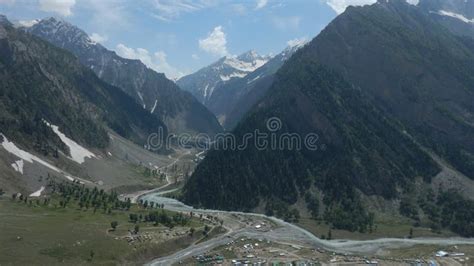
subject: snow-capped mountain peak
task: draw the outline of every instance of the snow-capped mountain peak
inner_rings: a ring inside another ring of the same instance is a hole
[[[276,58],[278,58],[279,57],[281,61],[285,61],[289,59],[295,52],[309,43],[309,40],[305,39],[294,39],[296,40],[292,40],[287,43],[288,45],[282,52],[275,57]]]
[[[64,45],[58,45],[61,47],[67,46],[68,44],[72,44],[79,45],[84,47],[88,47],[92,45],[99,45],[91,39],[87,33],[75,26],[64,20],[57,18],[53,17],[49,17],[38,21],[30,22],[23,23],[25,27],[27,31],[41,31],[40,33],[36,32],[33,34],[44,36],[55,39]],[[19,25],[23,24],[20,21]]]
[[[250,50],[238,56],[227,56],[220,59],[216,62],[207,67],[201,69],[194,73],[179,79],[177,82],[182,88],[191,92],[200,100],[204,103],[214,93],[214,89],[220,84],[235,78],[241,78],[261,67],[271,59],[271,56],[265,56],[259,55],[255,50]]]

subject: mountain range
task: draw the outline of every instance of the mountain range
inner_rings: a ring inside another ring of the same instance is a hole
[[[431,190],[436,196],[453,186],[453,182],[442,187],[434,187],[432,180],[441,178],[443,167],[456,168],[472,187],[474,152],[474,111],[472,103],[474,99],[474,40],[454,33],[421,7],[411,5],[403,0],[379,0],[376,4],[362,7],[349,7],[308,44],[294,54],[276,73],[266,94],[254,105],[233,130],[239,146],[247,134],[257,129],[277,137],[287,133],[302,137],[310,133],[317,133],[318,149],[258,149],[253,146],[243,149],[220,149],[219,143],[209,151],[205,159],[197,168],[184,188],[183,200],[188,203],[204,207],[239,210],[259,210],[291,220],[298,216],[293,206],[307,206],[314,215],[338,228],[365,231],[373,222],[373,215],[362,202],[374,197],[391,201],[402,198],[409,200],[412,213],[425,212],[434,227],[449,226],[465,236],[474,234],[469,217],[473,217],[473,211],[466,211],[461,207],[467,203],[444,207],[441,199],[417,206],[417,202],[425,202],[424,193]],[[269,130],[267,120],[279,118],[281,127],[279,131]],[[461,225],[452,223],[454,214],[458,218]],[[404,202],[400,208],[401,213],[407,214]],[[418,180],[422,180],[420,190],[415,189]],[[229,145],[231,140],[225,139],[223,143]],[[320,214],[316,206],[322,206]],[[472,198],[470,194],[463,195]]]
[[[215,140],[212,146],[177,195],[187,204],[205,208],[262,212],[296,223],[301,215],[310,216],[314,223],[324,221],[332,228],[363,232],[373,230],[375,214],[402,215],[437,231],[445,227],[462,236],[474,236],[474,152],[474,2],[463,0],[420,0],[417,6],[403,0],[378,0],[376,4],[348,8],[311,41],[291,46],[275,56],[262,56],[253,51],[237,56],[225,56],[216,62],[174,82],[149,68],[138,60],[125,59],[95,42],[82,30],[60,19],[50,18],[36,21],[27,26],[17,27],[0,15],[0,141],[3,148],[0,153],[0,177],[8,189],[25,190],[45,183],[42,178],[52,170],[66,178],[72,173],[92,185],[107,179],[107,188],[115,188],[120,181],[135,186],[139,177],[141,183],[150,186],[158,181],[135,171],[147,160],[148,167],[159,168],[151,162],[170,162],[170,166],[177,163],[181,157],[163,156],[158,158],[130,142],[144,146],[148,136],[159,128],[165,128],[165,134],[182,133],[218,135],[225,129],[231,133]],[[33,174],[38,163],[49,170]],[[29,168],[29,176],[22,172],[26,161]],[[262,144],[258,137],[268,137]]]
[[[69,23],[52,17],[39,21],[30,27],[23,27],[24,30],[74,54],[82,64],[91,69],[98,77],[112,85],[120,88],[144,108],[158,118],[166,125],[169,132],[176,133],[203,133],[214,135],[222,130],[214,115],[210,112],[189,93],[179,89],[174,82],[166,78],[164,74],[158,73],[144,65],[141,61],[122,58],[112,51],[108,50],[100,44],[93,41],[84,31]]]
[[[255,51],[249,51],[238,56],[226,56],[218,60],[218,61],[191,74],[183,77],[177,80],[177,85],[184,90],[191,92],[199,101],[205,105],[207,105],[214,93],[218,91],[220,86],[232,80],[242,78],[265,64],[271,57],[258,55]]]
[[[215,114],[224,128],[228,130],[233,129],[236,125],[253,105],[265,95],[273,80],[273,76],[277,71],[297,50],[305,45],[304,40],[288,47],[260,67],[241,78],[235,78],[217,85],[215,91],[206,103],[206,107]]]
[[[87,147],[103,149],[108,145],[109,141],[106,129],[110,128],[122,136],[143,145],[148,135],[160,127],[166,128],[164,124],[139,105],[130,97],[119,89],[101,80],[89,69],[83,66],[75,56],[40,39],[18,30],[2,15],[0,22],[0,34],[1,104],[0,131],[21,146],[47,154],[51,154],[58,149],[66,154],[70,152],[64,144],[45,122],[51,123],[58,126],[61,131],[79,143]]]
[[[268,88],[273,75],[294,52],[305,44],[303,40],[288,47],[283,51],[275,56],[261,56],[252,50],[237,57],[224,57],[214,63],[178,80],[177,83],[180,87],[193,93],[210,111],[214,113],[223,127],[228,130],[232,129],[243,116],[257,100],[261,98]]]

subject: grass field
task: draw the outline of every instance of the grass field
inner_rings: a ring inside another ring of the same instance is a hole
[[[60,208],[32,205],[12,200],[4,197],[0,199],[0,265],[46,265],[65,264],[69,265],[98,264],[105,265],[128,264],[137,265],[154,258],[168,255],[191,244],[201,238],[203,224],[195,217],[184,227],[177,227],[170,229],[159,225],[155,227],[150,224],[140,223],[140,234],[153,235],[150,241],[135,241],[131,244],[124,238],[135,225],[128,221],[129,212],[146,214],[146,210],[140,210],[134,205],[130,211],[114,211],[110,214],[106,214],[101,211],[94,212],[80,210],[76,207]],[[118,221],[117,231],[110,231],[112,221]],[[191,236],[184,234],[191,227],[196,228],[196,232]],[[181,236],[174,233],[181,231]],[[55,204],[53,200],[51,205]]]

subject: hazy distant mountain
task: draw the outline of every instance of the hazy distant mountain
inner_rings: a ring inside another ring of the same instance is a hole
[[[248,74],[254,71],[266,63],[271,58],[268,56],[263,56],[259,55],[254,51],[249,51],[237,57],[227,56],[222,58],[209,66],[203,68],[192,74],[183,77],[178,80],[177,83],[181,88],[192,93],[196,98],[204,104],[207,105],[208,101],[217,90],[219,86],[231,80],[245,77]]]
[[[109,83],[120,88],[133,98],[144,108],[164,122],[167,126],[170,132],[177,133],[187,132],[192,133],[200,132],[214,134],[222,130],[213,114],[209,111],[190,94],[179,89],[174,82],[166,78],[164,74],[158,73],[150,69],[138,60],[125,59],[95,42],[82,30],[64,21],[54,18],[44,19],[25,29],[26,31],[42,38],[61,48],[71,51],[86,66],[93,70],[100,78]]]
[[[253,143],[246,149],[212,149],[196,169],[184,189],[183,199],[188,203],[211,208],[248,210],[255,209],[290,219],[298,216],[292,205],[301,208],[303,201],[309,206],[324,206],[324,212],[319,216],[337,228],[363,231],[371,224],[371,216],[360,199],[360,195],[376,195],[390,200],[412,192],[415,212],[427,205],[417,206],[417,194],[425,189],[416,190],[416,180],[423,180],[421,186],[430,187],[432,178],[441,170],[424,148],[439,155],[462,173],[474,180],[474,84],[474,40],[455,36],[419,8],[408,4],[403,0],[380,0],[375,5],[360,7],[350,7],[333,21],[310,43],[298,51],[281,67],[264,97],[254,106],[233,131],[240,146],[245,141],[243,136],[258,129],[266,133],[277,133],[277,138],[284,133],[295,133],[300,137],[312,132],[318,134],[319,149],[257,149]],[[423,209],[432,223],[439,227],[449,227],[458,233],[469,236],[474,236],[472,219],[474,210],[466,210],[465,206],[473,206],[472,202],[442,206],[446,198],[431,199],[429,203],[432,209]],[[281,130],[267,130],[266,120],[277,116],[281,121]]]
[[[277,71],[297,50],[305,45],[305,40],[290,46],[280,53],[272,58],[262,66],[242,78],[235,78],[228,81],[219,83],[216,87],[213,93],[206,102],[206,106],[217,116],[224,128],[230,130],[239,122],[242,117],[266,92],[272,83],[273,76]]]
[[[460,35],[468,36],[474,38],[474,0],[421,0],[419,3],[419,7],[430,14],[434,18],[453,32]]]

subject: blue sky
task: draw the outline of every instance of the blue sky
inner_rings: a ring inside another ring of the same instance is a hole
[[[237,55],[252,49],[261,54],[276,54],[285,48],[290,40],[303,38],[312,39],[340,12],[350,3],[360,4],[369,3],[375,0],[252,0],[234,1],[226,0],[89,0],[0,0],[0,13],[7,15],[11,19],[26,21],[52,16],[59,17],[81,28],[106,47],[125,57],[140,59],[150,67],[172,78],[192,72],[215,61],[223,55]]]

